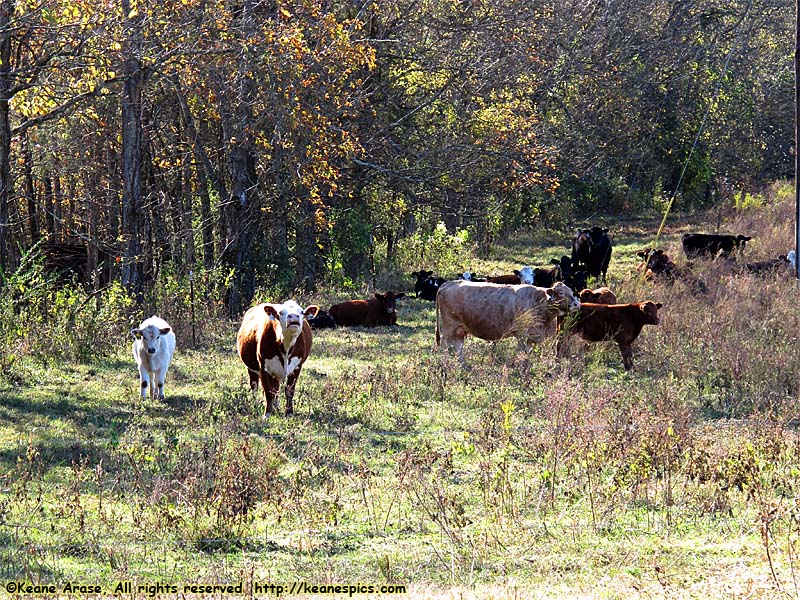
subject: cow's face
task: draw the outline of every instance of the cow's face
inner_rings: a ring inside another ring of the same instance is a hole
[[[653,273],[660,274],[669,274],[675,269],[675,265],[666,253],[661,250],[654,250],[651,254],[647,262],[647,269]]]
[[[576,312],[580,307],[580,301],[574,295],[572,291],[567,285],[562,282],[557,282],[553,287],[545,290],[547,301],[550,304],[558,308],[560,313]]]
[[[596,246],[601,245],[609,241],[607,235],[608,229],[594,226],[589,233],[589,235],[592,244]]]
[[[647,301],[640,304],[640,308],[644,316],[644,323],[649,324],[657,325],[661,322],[657,311],[663,306],[662,303],[655,303],[651,301]]]
[[[158,348],[158,341],[161,336],[168,334],[172,329],[168,327],[164,328],[159,328],[154,325],[149,325],[141,329],[135,328],[130,331],[131,335],[138,340],[140,340],[143,347],[149,354],[155,354]]]
[[[535,273],[533,268],[529,266],[525,266],[518,270],[513,271],[520,279],[522,284],[526,284],[533,285]]]
[[[396,300],[405,296],[405,293],[394,294],[393,292],[389,291],[384,294],[375,293],[375,298],[380,302],[382,311],[388,314],[394,314],[396,311]]]
[[[265,304],[265,310],[270,317],[279,321],[282,329],[289,332],[298,332],[302,329],[304,320],[308,317],[315,317],[320,309],[317,305],[310,305],[304,310],[294,300],[290,300],[282,304],[278,305]]]

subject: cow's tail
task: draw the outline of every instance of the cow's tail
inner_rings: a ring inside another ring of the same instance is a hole
[[[439,294],[437,293],[435,302],[436,306],[436,321],[435,334],[436,346],[439,347],[441,342],[440,334],[441,324],[441,319],[439,299]]]

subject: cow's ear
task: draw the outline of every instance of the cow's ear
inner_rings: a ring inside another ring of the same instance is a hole
[[[375,293],[374,296],[377,299],[381,301],[385,300],[384,299],[384,295],[379,293]]]
[[[274,307],[273,305],[269,304],[265,304],[264,309],[268,316],[273,317],[271,318],[279,319],[280,317],[278,312]]]
[[[164,335],[168,334],[171,330],[170,326],[165,328],[161,328],[160,331],[159,329],[160,335]]]
[[[549,288],[545,290],[546,301],[549,302],[557,302],[558,298],[556,294],[554,293],[553,289]]]
[[[655,305],[657,309],[661,309],[663,306],[663,304],[661,303],[656,303]]]
[[[310,305],[304,310],[304,315],[311,318],[316,317],[319,311],[319,306],[315,305]]]
[[[405,293],[402,292],[400,293],[395,294],[395,299],[399,299],[405,297]]]
[[[416,272],[416,271],[411,273],[412,276],[415,277],[419,278],[420,276],[420,272]]]
[[[514,269],[513,274],[519,277],[521,277],[521,272],[519,270],[515,270]]]
[[[134,328],[130,330],[130,334],[136,339],[140,339],[142,336],[142,332],[139,328]]]
[[[559,266],[561,265],[561,261],[558,259],[553,258],[550,262],[552,263],[550,264],[559,265]]]

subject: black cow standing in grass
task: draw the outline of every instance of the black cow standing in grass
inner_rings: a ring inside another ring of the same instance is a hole
[[[588,274],[594,277],[601,277],[605,282],[612,251],[611,239],[607,235],[608,229],[594,226],[590,229],[579,230],[573,240],[572,253],[572,265],[575,270],[584,267]]]
[[[682,235],[682,247],[687,257],[690,258],[701,256],[714,256],[718,255],[728,257],[737,252],[744,249],[746,243],[752,239],[750,236],[738,235],[708,234],[700,233],[688,233]]]

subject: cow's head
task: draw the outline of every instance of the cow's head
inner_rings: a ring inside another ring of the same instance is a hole
[[[158,348],[158,341],[161,336],[167,334],[171,331],[171,327],[159,328],[152,324],[142,328],[135,328],[130,330],[130,334],[136,339],[141,341],[142,345],[149,354],[155,354]]]
[[[639,306],[644,316],[644,324],[650,324],[657,325],[661,322],[658,313],[658,309],[662,308],[662,303],[655,303],[651,301],[640,302]]]
[[[315,317],[319,311],[318,305],[309,305],[305,310],[292,299],[282,304],[265,304],[265,312],[272,318],[278,320],[283,331],[291,333],[298,334],[302,329],[304,320],[309,317]]]
[[[602,228],[597,226],[593,226],[589,232],[589,236],[591,240],[592,245],[597,246],[602,246],[611,242],[607,236],[608,228]]]
[[[388,291],[384,294],[375,293],[375,298],[380,302],[382,311],[388,314],[392,314],[396,312],[396,300],[405,296],[405,293],[400,293],[396,294],[391,291]]]
[[[578,297],[581,303],[595,303],[600,300],[601,294],[592,290],[587,288],[588,289],[583,289],[578,293]]]
[[[652,251],[647,261],[647,267],[648,271],[657,274],[672,274],[676,267],[674,263],[666,253],[662,250],[658,249]]]
[[[574,295],[572,291],[567,285],[562,282],[558,282],[552,287],[545,290],[547,304],[557,308],[560,314],[564,314],[577,311],[580,307],[580,301]]]
[[[519,270],[515,270],[512,272],[520,278],[521,283],[526,284],[533,285],[535,273],[534,270],[531,266],[524,266]]]
[[[551,259],[551,264],[556,265],[560,268],[563,276],[567,276],[572,273],[572,259],[568,256],[564,255],[559,259]]]

